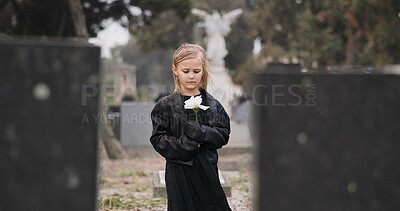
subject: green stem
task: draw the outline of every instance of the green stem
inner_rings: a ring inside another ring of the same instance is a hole
[[[196,121],[198,121],[198,116],[199,108],[194,108],[193,111],[194,109]]]

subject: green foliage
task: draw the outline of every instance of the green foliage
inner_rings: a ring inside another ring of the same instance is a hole
[[[21,35],[51,36],[66,37],[75,36],[74,26],[69,8],[68,0],[21,0],[17,1],[11,0],[4,0],[0,2],[0,34]],[[174,10],[182,18],[188,15],[189,7],[189,0],[172,0],[168,1],[156,0],[116,0],[112,1],[98,0],[81,0],[86,19],[87,28],[89,32],[90,36],[94,37],[99,31],[103,29],[103,21],[107,19],[112,19],[119,22],[123,25],[127,26],[126,20],[130,19],[140,25],[147,25],[162,12],[168,10]],[[145,11],[140,14],[131,14],[130,9],[133,5]]]
[[[154,18],[151,24],[143,25],[137,25],[134,21],[130,26],[130,30],[135,37],[138,41],[137,44],[140,48],[140,50],[147,52],[156,50],[160,49],[177,48],[181,43],[186,42],[190,42],[192,39],[192,29],[194,22],[189,19],[183,19],[175,12],[170,10],[161,13],[157,18]]]
[[[238,73],[238,71],[243,64],[245,64],[246,60],[252,56],[253,44],[255,37],[248,33],[251,29],[251,26],[249,24],[249,17],[248,13],[243,13],[243,17],[239,18],[236,22],[232,24],[232,30],[230,34],[226,38],[226,44],[229,52],[225,59],[226,66],[230,71],[234,78]]]
[[[169,1],[161,0],[136,0],[134,1],[130,1],[130,3],[140,7],[141,9],[145,11],[146,10],[150,11],[154,17],[156,17],[161,14],[164,11],[172,10],[176,11],[177,15],[182,19],[188,16],[190,12],[190,1],[188,0],[167,0]]]
[[[232,188],[236,189],[242,192],[249,192],[249,175],[244,172],[246,171],[242,168],[240,169],[239,170],[239,176],[237,177],[231,177],[230,176],[229,181],[231,184]]]
[[[256,0],[257,6],[252,18],[253,32],[262,37],[264,45],[263,56],[282,57],[290,57],[294,56],[300,58],[303,65],[309,67],[315,61],[321,65],[358,64],[371,65],[375,64],[396,63],[400,62],[398,49],[400,45],[400,12],[398,1],[392,0],[377,1],[373,0],[341,0],[337,1],[323,0],[296,0],[270,1]]]
[[[303,60],[305,66],[310,67],[313,61],[317,61],[323,64],[336,64],[339,62],[343,61],[344,57],[342,50],[340,47],[344,45],[343,41],[341,38],[340,34],[332,33],[331,31],[332,29],[319,22],[311,12],[311,11],[307,9],[299,15],[298,27],[297,32],[298,35],[295,42],[290,45],[296,49],[291,56],[300,56]]]
[[[104,209],[126,209],[145,208],[158,207],[166,204],[166,199],[162,198],[158,198],[140,199],[136,198],[132,195],[129,195],[123,196],[119,194],[113,194],[113,195],[106,197],[100,199],[100,207]]]
[[[155,85],[163,85],[170,88],[161,91],[170,92],[173,87],[173,79],[170,72],[171,59],[173,50],[184,42],[200,42],[205,46],[206,42],[203,38],[205,33],[201,27],[198,34],[194,30],[194,26],[201,20],[190,12],[191,8],[197,8],[210,12],[216,8],[222,14],[237,8],[242,8],[244,12],[231,27],[231,33],[225,38],[229,54],[225,58],[225,62],[235,83],[244,84],[250,72],[257,68],[258,63],[263,63],[266,57],[272,57],[275,62],[281,57],[298,57],[304,66],[309,67],[316,62],[322,66],[346,64],[364,65],[400,63],[400,11],[398,0],[340,0],[336,1],[326,0],[276,0],[272,1],[258,0],[197,0],[116,0],[112,1],[98,0],[81,0],[90,36],[95,36],[103,28],[104,20],[111,19],[119,22],[130,30],[135,37],[127,46],[115,48],[115,52],[120,52],[124,62],[135,65],[138,71],[138,85],[144,98],[152,93],[144,86]],[[76,36],[67,0],[2,0],[0,4],[0,36],[25,35],[68,37]],[[257,36],[261,37],[264,47],[258,62],[252,56],[253,41]],[[129,9],[133,6],[140,8],[140,13],[132,14]]]
[[[121,177],[142,177],[147,176],[145,172],[144,171],[139,169],[131,170],[122,169],[118,172],[118,176]]]
[[[200,28],[199,33],[200,37],[195,36],[194,26],[201,21],[196,15],[188,14],[186,18],[182,18],[178,12],[166,10],[153,19],[152,23],[147,25],[141,25],[133,20],[130,29],[136,39],[135,43],[136,51],[143,55],[138,57],[130,56],[123,56],[125,62],[143,66],[138,70],[146,69],[138,81],[147,84],[155,83],[170,86],[173,82],[170,70],[170,62],[164,63],[164,68],[154,67],[149,67],[155,64],[146,58],[152,58],[156,52],[170,51],[168,60],[172,60],[172,49],[176,49],[182,42],[198,42],[205,46],[207,40],[204,40],[205,32],[204,28]],[[231,32],[226,38],[226,42],[229,54],[225,58],[225,63],[231,74],[235,78],[239,78],[243,75],[238,73],[251,55],[253,42],[255,35],[250,33],[251,29],[249,18],[254,5],[247,0],[231,0],[227,1],[211,0],[202,0],[200,1],[191,1],[191,7],[201,9],[211,13],[213,9],[217,9],[223,14],[237,8],[241,8],[245,11],[231,27]],[[239,79],[234,81],[239,83],[244,80]],[[122,53],[122,55],[128,55],[133,53]],[[144,95],[146,90],[142,90]]]

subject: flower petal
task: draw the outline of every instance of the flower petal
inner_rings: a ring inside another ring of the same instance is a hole
[[[200,105],[202,103],[202,99],[201,96],[196,96],[198,97],[195,97],[193,102],[194,102],[195,105]]]
[[[195,107],[188,105],[184,105],[184,109],[193,109]]]
[[[199,109],[200,108],[203,110],[207,110],[209,107],[210,106],[199,105]]]
[[[194,104],[194,97],[193,96],[184,102],[186,104],[184,105],[193,106]]]

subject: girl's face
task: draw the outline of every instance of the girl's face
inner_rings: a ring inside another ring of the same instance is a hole
[[[178,63],[176,67],[174,65],[172,69],[174,71],[173,72],[179,79],[180,86],[182,94],[185,95],[191,96],[195,95],[199,93],[199,85],[202,79],[203,73],[204,73],[201,59],[199,57],[195,57],[195,58],[183,60],[182,62]]]

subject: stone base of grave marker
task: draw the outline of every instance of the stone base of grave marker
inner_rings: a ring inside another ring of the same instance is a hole
[[[165,174],[165,170],[161,170],[153,172],[153,197],[158,198],[166,198],[166,191]],[[219,176],[220,182],[225,194],[227,197],[231,197],[232,195],[231,185],[224,171],[219,171]]]

